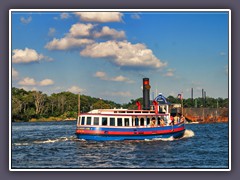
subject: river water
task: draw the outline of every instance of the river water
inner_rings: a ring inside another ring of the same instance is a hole
[[[74,169],[78,170],[83,169],[121,169],[125,168],[132,169],[157,169],[161,170],[168,169],[218,169],[223,170],[229,168],[229,148],[228,123],[204,124],[187,124],[185,133],[183,138],[177,140],[171,139],[162,139],[139,141],[98,142],[79,140],[75,138],[75,127],[76,121],[65,121],[63,122],[34,122],[12,123],[12,139],[10,165],[12,170],[17,169]]]

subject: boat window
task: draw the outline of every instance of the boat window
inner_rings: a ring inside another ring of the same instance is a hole
[[[102,125],[105,126],[107,125],[107,117],[102,117]]]
[[[140,125],[143,126],[144,126],[144,118],[141,118],[140,121]]]
[[[99,117],[94,117],[94,125],[99,125]]]
[[[157,123],[160,124],[160,121],[161,117],[160,115],[157,119]]]
[[[166,125],[168,122],[168,121],[167,117],[164,117],[164,121]]]
[[[136,116],[135,121],[135,126],[139,126],[139,120]]]
[[[150,118],[147,118],[147,125],[150,124]]]
[[[85,125],[85,118],[84,115],[81,119],[81,125]]]
[[[117,118],[117,126],[122,126],[122,118]]]
[[[87,117],[87,124],[85,125],[91,125],[91,117]]]
[[[110,126],[115,126],[115,118],[110,118]]]
[[[129,126],[129,118],[124,118],[124,126]]]

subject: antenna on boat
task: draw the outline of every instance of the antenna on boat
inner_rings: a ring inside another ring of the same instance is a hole
[[[183,92],[181,92],[181,112],[183,116]]]

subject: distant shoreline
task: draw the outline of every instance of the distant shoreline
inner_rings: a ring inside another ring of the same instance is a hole
[[[63,119],[65,118],[59,118],[55,117],[53,118],[49,118],[35,119],[36,118],[32,119],[31,119],[27,121],[23,121],[19,120],[13,121],[11,122],[56,122],[71,121],[75,121],[78,119],[74,118],[67,118]]]
[[[70,121],[74,121],[78,120],[73,118],[71,119],[59,119],[61,120],[57,119],[59,120],[53,119],[47,119],[49,120],[43,119],[36,120],[22,121],[13,121],[17,123],[22,122],[29,122],[31,123],[38,122],[42,123],[47,122],[63,122]],[[189,122],[185,123],[186,125],[191,124],[213,124],[224,123],[228,123],[228,121],[214,121],[216,122],[210,121],[212,122],[208,121],[203,122],[194,121],[196,122]]]

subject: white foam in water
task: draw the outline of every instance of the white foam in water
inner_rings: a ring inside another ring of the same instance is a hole
[[[189,138],[194,136],[195,135],[193,131],[188,129],[186,129],[184,134],[183,138]]]
[[[60,142],[67,141],[72,139],[72,137],[59,137],[61,138],[54,139],[50,139],[43,141],[35,141],[32,143],[36,143],[38,144],[41,143],[39,144],[44,143],[42,144],[47,143],[51,143]]]
[[[171,141],[175,140],[173,136],[172,136],[168,138],[155,138],[163,141]]]
[[[156,138],[149,140],[151,139],[145,139],[145,141],[173,141],[174,139],[174,137],[172,136],[168,138]]]
[[[58,139],[53,140],[49,139],[45,141],[34,141],[33,143],[39,144],[52,143],[59,141]]]
[[[149,139],[145,139],[145,141],[172,141],[177,140],[172,136],[168,138],[155,138],[151,140]],[[186,129],[182,138],[178,138],[180,139],[185,138],[189,138],[194,137],[195,134],[194,133],[192,130]]]
[[[62,137],[54,139],[42,140],[33,141],[32,143],[27,142],[19,143],[15,143],[12,145],[19,146],[25,146],[33,144],[44,144],[49,143],[62,142],[70,140],[73,140],[74,138],[74,136],[69,136],[71,137]]]
[[[26,146],[30,144],[28,143],[15,143],[12,145],[19,146]]]

